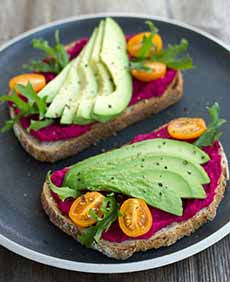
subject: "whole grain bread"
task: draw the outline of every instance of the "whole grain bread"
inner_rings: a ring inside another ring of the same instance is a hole
[[[151,238],[138,240],[133,239],[124,241],[121,243],[115,243],[101,239],[98,243],[94,243],[93,248],[112,258],[124,260],[130,257],[136,252],[145,251],[151,249],[155,249],[172,245],[178,240],[185,236],[189,236],[201,226],[209,220],[213,220],[215,217],[217,208],[220,203],[225,191],[226,186],[227,166],[223,148],[220,148],[222,172],[218,182],[218,184],[214,198],[212,202],[209,206],[202,209],[189,219],[179,223],[175,222],[156,232]],[[51,222],[67,234],[78,240],[78,235],[82,233],[83,229],[76,226],[71,220],[71,219],[63,215],[60,211],[52,195],[47,182],[44,182],[43,189],[41,196],[41,202],[43,207]]]
[[[129,107],[118,117],[106,123],[95,123],[89,131],[81,135],[81,136],[62,141],[46,142],[41,142],[28,133],[21,125],[19,122],[14,125],[14,132],[22,146],[29,154],[39,161],[52,162],[63,159],[78,153],[93,144],[102,139],[110,136],[136,122],[141,120],[153,114],[155,114],[179,101],[181,99],[183,92],[183,83],[182,74],[179,70],[176,76],[161,97],[155,97],[147,100],[143,100],[134,105]],[[14,108],[9,108],[11,119],[15,116]],[[75,44],[74,42],[66,46],[66,49],[70,48]]]

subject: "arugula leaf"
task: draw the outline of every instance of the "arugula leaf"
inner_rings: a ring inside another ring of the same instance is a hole
[[[33,130],[37,131],[38,130],[42,128],[46,127],[52,124],[53,122],[54,124],[54,120],[52,119],[46,119],[42,120],[32,120],[30,121],[30,125],[28,129],[28,131]]]
[[[219,128],[225,123],[228,122],[224,119],[220,119],[219,115],[220,109],[220,107],[218,103],[216,102],[210,107],[208,107],[208,109],[210,116],[211,121],[207,129],[193,144],[199,147],[208,146],[212,145],[214,141],[219,139],[221,137],[222,133],[223,132],[219,132]]]
[[[14,107],[17,107],[20,111],[18,115],[14,118],[6,121],[5,124],[2,129],[0,129],[1,132],[5,132],[13,127],[13,125],[23,117],[30,116],[34,114],[38,114],[40,120],[35,122],[34,120],[32,123],[30,129],[38,130],[39,129],[48,125],[49,124],[51,124],[51,120],[47,121],[48,120],[41,120],[44,118],[47,108],[46,101],[46,97],[44,98],[40,98],[34,90],[30,82],[25,86],[18,84],[16,87],[20,94],[28,99],[27,103],[21,99],[18,95],[15,90],[13,90],[12,95],[1,96],[0,98],[0,102],[12,102]]]
[[[79,192],[76,190],[72,189],[68,187],[59,187],[55,185],[54,185],[51,179],[51,172],[50,170],[47,174],[47,178],[46,179],[49,185],[49,188],[60,197],[61,200],[63,201],[68,198],[73,197],[71,198],[75,198],[79,196]]]
[[[48,72],[59,73],[69,62],[69,56],[64,47],[60,42],[59,33],[58,29],[55,33],[55,42],[54,47],[49,46],[49,42],[41,38],[39,39],[33,39],[32,43],[34,48],[44,51],[49,58],[45,62],[43,61],[32,61],[31,65],[24,64],[23,66],[24,68],[38,72]]]
[[[56,61],[54,60],[50,60],[46,62],[39,61],[35,60],[33,60],[30,65],[24,63],[22,67],[25,69],[36,72],[50,72],[56,74],[57,74],[61,71],[60,67]]]
[[[182,39],[180,43],[178,44],[173,45],[169,44],[167,49],[163,50],[158,54],[154,54],[151,56],[151,60],[163,63],[170,67],[178,70],[181,69],[189,69],[193,67],[193,63],[191,57],[188,55],[183,56],[185,57],[179,58],[178,57],[178,56],[185,52],[187,49],[189,45],[188,41],[186,39]]]
[[[4,126],[0,129],[0,133],[4,133],[11,129],[12,127],[13,129],[14,124],[22,117],[22,113],[19,113],[17,116],[12,119],[5,121]]]
[[[148,58],[149,53],[151,49],[155,48],[155,45],[152,39],[157,32],[158,34],[158,30],[151,21],[146,21],[152,34],[148,37],[144,36],[142,41],[142,45],[139,51],[136,59],[130,61],[129,66],[130,70],[135,69],[145,71],[147,71],[145,64],[147,59],[154,62],[160,62],[165,64],[169,67],[178,70],[184,70],[193,68],[193,64],[192,59],[188,54],[182,55],[188,48],[189,44],[186,39],[182,39],[180,43],[173,45],[169,44],[167,49],[162,50],[158,53],[154,51],[150,58]]]
[[[90,247],[94,241],[97,242],[99,241],[103,232],[108,230],[112,223],[117,219],[120,214],[119,213],[119,207],[117,202],[113,193],[111,193],[104,198],[101,209],[103,216],[102,218],[98,217],[93,210],[90,210],[90,216],[91,216],[97,221],[95,225],[88,228],[78,237],[81,243],[87,247]]]
[[[24,112],[28,112],[30,107],[29,107],[28,103],[24,102],[17,94],[15,90],[13,90],[12,95],[1,96],[0,98],[0,102],[11,102],[18,108],[22,111]]]
[[[150,68],[145,65],[146,61],[137,61],[133,60],[129,62],[129,68],[132,69],[143,71],[147,72],[151,71],[151,68]]]
[[[138,53],[137,58],[142,59],[146,58],[147,57],[149,53],[152,48],[155,48],[155,46],[153,42],[153,37],[157,34],[158,30],[155,26],[153,22],[149,21],[144,22],[148,25],[151,32],[150,36],[148,36],[148,37],[144,35],[142,42],[142,45]]]
[[[37,107],[40,119],[42,119],[44,116],[47,109],[47,108],[46,104],[45,99],[41,99],[34,90],[30,82],[27,82],[29,83],[25,86],[18,84],[16,87],[19,92],[28,99],[28,103],[33,107],[34,103]]]

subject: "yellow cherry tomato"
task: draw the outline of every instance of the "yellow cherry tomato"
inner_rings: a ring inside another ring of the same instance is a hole
[[[93,209],[95,213],[99,216],[103,216],[100,210],[104,197],[101,193],[97,192],[87,192],[87,193],[77,198],[73,203],[70,209],[69,214],[70,219],[77,225],[81,227],[87,227],[92,225],[96,223],[95,219],[90,216],[89,213],[90,209]]]
[[[17,84],[21,84],[21,85],[25,86],[30,82],[35,92],[39,92],[46,84],[46,80],[44,76],[45,75],[40,74],[28,73],[27,74],[23,74],[13,77],[9,82],[9,87],[11,90],[15,89]],[[18,93],[17,89],[16,90]]]
[[[134,57],[137,57],[139,51],[142,45],[142,43],[144,36],[149,37],[151,34],[151,32],[142,32],[130,38],[127,46],[129,54]],[[149,57],[155,52],[159,53],[161,50],[163,46],[163,44],[161,36],[159,34],[155,34],[152,41],[156,47],[155,46],[156,50],[154,49],[150,50],[150,52],[148,56]]]
[[[165,64],[158,62],[146,61],[145,66],[149,68],[149,70],[139,70],[133,69],[131,72],[134,77],[139,80],[144,82],[148,82],[154,80],[164,77],[166,73],[167,67]]]
[[[170,136],[176,139],[183,140],[187,140],[197,138],[203,134],[206,130],[207,128],[205,122],[202,118],[179,118],[170,122],[168,126],[168,132]]]
[[[132,237],[137,237],[143,235],[149,231],[152,225],[152,216],[150,211],[147,205],[144,200],[140,199],[132,198],[130,198],[123,202],[120,209],[122,215],[118,218],[120,228],[127,236]]]

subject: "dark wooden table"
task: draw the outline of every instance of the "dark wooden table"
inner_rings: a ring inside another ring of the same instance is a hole
[[[0,5],[0,44],[23,32],[39,25],[55,20],[75,15],[88,13],[103,12],[131,12],[148,13],[152,15],[174,18],[190,23],[206,30],[221,38],[228,44],[230,43],[230,1],[214,0],[195,0],[191,1],[181,0],[164,0],[160,1],[144,0],[118,0],[114,1],[104,0],[1,0]],[[185,281],[194,282],[226,282],[230,281],[230,236],[227,237],[208,249],[190,258],[172,265],[153,270],[136,273],[127,274],[105,275],[85,274],[57,269],[33,262],[18,256],[0,246],[0,281],[5,282],[38,282],[42,281],[46,282],[83,281],[108,281],[137,282],[160,281],[181,282]]]

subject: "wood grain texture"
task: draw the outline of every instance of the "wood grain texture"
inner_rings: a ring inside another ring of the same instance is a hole
[[[197,26],[215,35],[230,45],[230,1],[222,0],[195,0],[191,1],[181,0],[164,0],[160,1],[146,0],[115,0],[115,1],[103,0],[1,0],[0,13],[0,44],[27,30],[37,26],[51,21],[81,14],[101,12],[134,12],[145,13],[152,15],[175,18]],[[27,260],[16,255],[0,246],[0,282],[58,282],[89,281],[108,282],[112,281],[133,282],[150,282],[154,281],[161,282],[226,282],[230,281],[230,236],[228,236],[215,245],[197,255],[183,261],[164,267],[158,269],[129,274],[103,275],[87,274],[61,270],[46,266]]]

